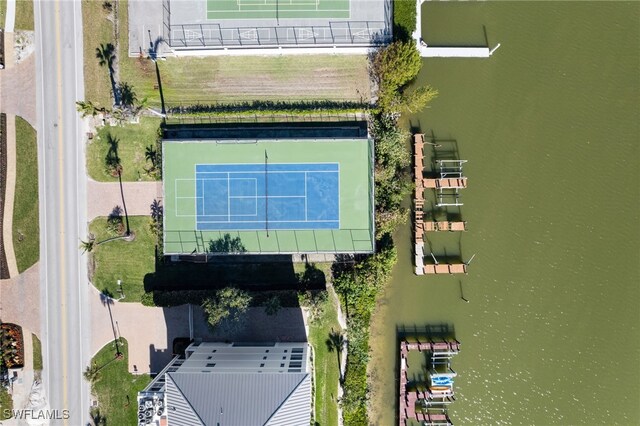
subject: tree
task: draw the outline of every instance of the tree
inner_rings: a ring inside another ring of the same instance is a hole
[[[122,209],[120,206],[116,205],[112,210],[107,219],[107,231],[112,235],[120,235],[123,230],[123,226]]]
[[[405,110],[411,113],[415,113],[421,110],[433,99],[437,97],[438,91],[430,86],[422,86],[409,93],[403,92],[399,97],[399,108]]]
[[[346,341],[343,334],[339,331],[335,331],[332,329],[326,342],[327,348],[329,352],[336,352],[337,356],[338,366],[340,374],[340,380],[342,383],[343,379],[341,364],[341,358],[343,349],[345,345]]]
[[[90,252],[92,252],[95,247],[95,238],[91,234],[86,241],[82,240],[81,239],[80,249],[81,249],[83,253]]]
[[[150,162],[151,162],[153,170],[157,167],[158,152],[153,145],[150,145],[146,147],[145,152],[145,159]]]
[[[100,368],[98,367],[97,363],[94,362],[87,366],[84,372],[83,373],[84,378],[88,381],[92,383],[93,382],[99,377],[99,372]]]
[[[109,146],[107,154],[105,158],[105,164],[110,174],[116,174],[118,178],[123,206],[125,217],[126,230],[125,235],[130,236],[131,234],[126,203],[125,201],[121,175],[122,169],[121,161],[118,152],[119,140],[109,133],[107,136],[107,142]]]
[[[82,117],[84,118],[88,116],[96,116],[100,112],[106,112],[106,108],[99,108],[90,101],[77,101],[76,104],[76,108],[78,112],[80,112]]]
[[[134,105],[137,100],[137,96],[134,90],[133,86],[126,82],[122,82],[118,84],[117,90],[119,94],[120,100],[120,104],[123,108],[132,109]]]
[[[224,320],[237,321],[240,317],[248,308],[252,298],[248,293],[233,287],[227,287],[217,291],[213,297],[206,298],[202,303],[202,307],[207,317],[208,324],[212,328],[219,326]]]
[[[114,98],[114,104],[119,106],[119,101],[118,90],[115,79],[114,74],[113,64],[116,58],[115,50],[115,46],[110,43],[105,44],[101,44],[96,50],[96,57],[99,61],[99,66],[107,66],[108,70]]]
[[[378,51],[374,57],[373,62],[373,69],[375,78],[378,84],[378,104],[384,111],[392,107],[394,99],[401,88],[407,84],[417,76],[421,68],[422,64],[421,58],[415,44],[414,40],[407,42],[397,41]]]
[[[270,316],[276,315],[282,307],[281,305],[280,298],[275,295],[271,297],[265,302],[264,308],[265,306],[265,313]]]

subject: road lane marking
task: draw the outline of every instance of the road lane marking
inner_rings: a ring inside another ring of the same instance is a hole
[[[68,371],[68,355],[67,348],[68,344],[67,327],[67,323],[66,278],[65,251],[64,243],[65,237],[65,228],[64,223],[65,217],[64,194],[64,159],[63,126],[62,89],[62,56],[61,33],[60,10],[60,1],[56,1],[55,6],[55,19],[57,75],[57,91],[58,121],[57,125],[58,133],[58,167],[60,214],[60,246],[59,250],[60,260],[60,279],[61,311],[61,325],[62,343],[60,349],[62,353],[63,406],[62,409],[68,409],[68,389],[67,385]],[[68,419],[64,419],[63,423],[68,425]]]

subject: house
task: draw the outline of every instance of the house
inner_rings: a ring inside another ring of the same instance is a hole
[[[311,378],[308,345],[304,343],[287,343],[256,344],[204,342],[191,344],[185,351],[185,356],[176,356],[167,366],[138,396],[138,426],[148,425],[163,426],[249,426],[258,425],[309,426],[311,418]]]

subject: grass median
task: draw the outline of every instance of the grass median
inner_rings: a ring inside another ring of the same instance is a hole
[[[38,261],[39,257],[39,213],[37,147],[36,132],[29,123],[20,117],[16,117],[16,175],[15,198],[13,216],[13,238],[16,260],[19,272],[23,272]]]
[[[108,135],[118,140],[117,152],[122,164],[122,181],[152,181],[156,179],[146,172],[152,164],[145,158],[145,149],[151,145],[155,150],[161,119],[153,117],[142,117],[139,124],[127,124],[120,126],[105,126],[100,128],[96,136],[87,146],[87,170],[90,177],[97,181],[112,182],[117,182],[118,178],[108,173],[105,161],[109,148]]]
[[[156,240],[149,227],[150,218],[146,216],[129,216],[130,228],[135,235],[135,239],[131,243],[121,239],[110,241],[96,245],[91,255],[92,284],[100,291],[107,290],[116,298],[122,297],[116,281],[121,280],[123,290],[125,297],[122,302],[140,302],[141,297],[144,293],[144,279],[145,275],[154,271],[155,259],[154,249]],[[91,221],[89,228],[91,233],[95,235],[97,244],[114,236],[107,231],[107,219],[102,216]]]
[[[42,352],[42,345],[40,339],[36,335],[32,333],[33,351],[33,369],[36,373],[42,371],[43,367]]]
[[[98,410],[101,417],[107,421],[103,424],[114,425],[137,425],[137,393],[145,388],[151,380],[150,375],[133,375],[128,372],[128,342],[121,338],[119,342],[119,348],[124,357],[116,360],[114,342],[111,342],[102,348],[91,361],[99,370],[92,383],[92,392],[96,395],[99,405]]]

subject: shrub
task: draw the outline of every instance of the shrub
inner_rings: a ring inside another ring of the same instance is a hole
[[[416,30],[416,0],[393,0],[394,29],[394,36],[397,40],[401,40],[405,41],[411,38],[412,33]]]

